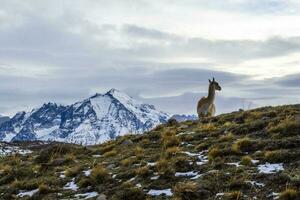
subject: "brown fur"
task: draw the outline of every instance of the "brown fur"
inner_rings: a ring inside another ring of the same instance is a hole
[[[211,117],[215,115],[215,113],[216,109],[214,104],[215,94],[215,90],[221,90],[221,88],[214,78],[213,77],[213,81],[209,80],[209,90],[208,95],[207,97],[203,97],[198,101],[197,108],[198,117],[201,118],[207,117]]]

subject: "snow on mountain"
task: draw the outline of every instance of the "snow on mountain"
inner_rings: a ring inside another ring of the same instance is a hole
[[[58,105],[53,103],[48,103],[39,108],[27,113],[25,112],[19,112],[11,119],[0,125],[0,141],[23,141],[30,140],[57,141],[87,145],[102,143],[109,140],[114,139],[118,136],[124,135],[130,133],[139,134],[149,130],[159,124],[164,123],[169,119],[169,115],[160,111],[156,110],[154,106],[148,104],[144,104],[135,100],[126,94],[114,89],[112,89],[104,94],[97,94],[80,102],[67,106]]]

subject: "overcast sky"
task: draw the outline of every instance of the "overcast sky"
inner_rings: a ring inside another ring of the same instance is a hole
[[[96,92],[100,93],[115,88],[126,92],[132,96],[145,102],[154,104],[158,108],[171,113],[196,113],[195,108],[198,99],[207,93],[208,78],[215,76],[224,90],[217,94],[217,113],[227,112],[241,108],[251,108],[257,106],[300,103],[300,0],[294,0],[171,0],[42,0],[0,0],[0,114],[12,115],[19,110],[28,110],[49,101],[65,104],[69,104],[86,98]]]

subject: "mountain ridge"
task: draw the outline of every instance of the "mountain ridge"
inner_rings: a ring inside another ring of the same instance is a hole
[[[97,93],[89,98],[65,106],[50,102],[44,104],[39,108],[34,109],[30,112],[19,112],[10,120],[0,125],[0,140],[5,141],[18,141],[33,140],[56,141],[74,143],[88,145],[99,143],[112,139],[114,139],[118,136],[130,133],[139,134],[149,130],[159,124],[164,123],[171,117],[166,113],[156,110],[154,106],[137,101],[116,89],[112,89],[104,94]]]

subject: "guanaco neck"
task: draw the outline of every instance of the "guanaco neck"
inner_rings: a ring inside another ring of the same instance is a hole
[[[214,102],[215,98],[215,87],[211,84],[210,86],[209,84],[208,97],[207,96],[209,103],[213,104],[212,103]]]

